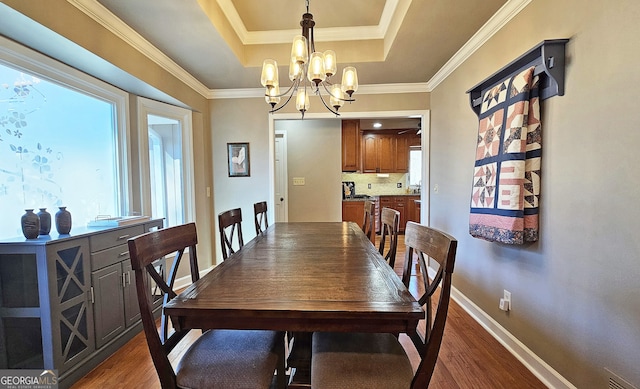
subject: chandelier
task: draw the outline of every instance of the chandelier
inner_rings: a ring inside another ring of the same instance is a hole
[[[309,97],[310,92],[317,95],[328,110],[339,116],[338,110],[347,102],[356,101],[351,97],[358,88],[358,81],[356,68],[352,66],[344,67],[342,75],[342,84],[332,83],[330,79],[337,71],[336,53],[331,50],[320,52],[315,51],[313,15],[309,13],[309,0],[306,0],[306,12],[302,16],[300,24],[302,28],[302,34],[294,37],[289,67],[289,78],[292,84],[287,91],[281,94],[279,85],[278,66],[276,61],[272,59],[264,59],[261,76],[261,83],[266,88],[265,95],[266,102],[271,105],[270,113],[276,112],[288,104],[292,97],[296,94],[296,109],[301,112],[303,119],[305,112],[310,108]],[[321,87],[329,96],[329,103],[326,102],[321,92]],[[282,104],[278,105],[283,97],[287,99]]]

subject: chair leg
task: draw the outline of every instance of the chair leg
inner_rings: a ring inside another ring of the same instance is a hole
[[[286,360],[285,351],[285,336],[283,335],[279,345],[278,346],[278,359],[277,372],[276,370],[277,376],[277,389],[286,389],[287,385],[286,368],[285,364]]]

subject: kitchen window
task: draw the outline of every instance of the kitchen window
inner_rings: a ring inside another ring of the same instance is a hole
[[[420,147],[411,146],[409,153],[409,186],[414,187],[420,188],[421,184],[422,170],[422,152]]]

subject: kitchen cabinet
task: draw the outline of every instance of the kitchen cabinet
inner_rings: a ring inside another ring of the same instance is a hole
[[[361,154],[360,150],[362,137],[359,126],[359,120],[342,120],[342,172],[352,172],[359,171],[361,167]]]
[[[399,231],[403,234],[408,220],[413,220],[415,217],[413,213],[415,209],[413,204],[415,199],[419,199],[419,196],[403,195],[396,196],[379,196],[380,208],[380,212],[377,217],[381,218],[381,210],[385,207],[397,210],[400,214],[399,227]]]
[[[357,223],[362,229],[364,219],[365,201],[350,200],[342,201],[342,221],[349,221]],[[374,232],[371,237],[371,242],[375,244],[375,237],[376,227],[379,220],[378,214],[377,207],[372,216],[374,219]],[[370,199],[370,201],[374,201],[376,204],[375,199]]]
[[[369,131],[363,134],[361,151],[362,157],[362,173],[407,173],[409,168],[409,147],[415,144],[420,144],[420,138],[414,134],[404,134],[400,135],[395,132],[379,132]]]
[[[351,221],[357,223],[361,227],[364,220],[364,201],[342,201],[342,221]]]
[[[404,232],[406,225],[407,217],[406,196],[394,196],[394,208],[400,212],[399,227],[399,232]]]
[[[407,173],[409,170],[409,138],[405,136],[398,136],[396,139],[396,150],[394,164],[395,162],[395,172],[400,173]]]
[[[395,209],[395,197],[393,196],[380,196],[379,198],[380,208],[380,213],[382,209],[383,208],[391,208]]]
[[[393,136],[387,135],[367,134],[363,136],[362,146],[363,144],[362,153],[363,166],[362,169],[363,173],[391,173],[395,172],[395,140]]]
[[[407,200],[408,214],[407,221],[413,221],[420,224],[420,196],[407,196]]]
[[[162,219],[156,219],[125,227],[105,228],[74,228],[69,235],[41,236],[36,239],[27,240],[21,237],[0,241],[0,369],[37,369],[58,370],[59,388],[67,388],[122,346],[140,331],[141,325],[137,312],[137,298],[135,289],[128,289],[130,269],[126,240],[131,236],[162,226]]]

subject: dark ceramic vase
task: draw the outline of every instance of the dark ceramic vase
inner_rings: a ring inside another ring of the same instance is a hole
[[[70,212],[66,210],[66,207],[59,207],[59,211],[55,214],[55,220],[56,228],[59,234],[69,234],[72,224],[72,220]]]
[[[50,233],[51,225],[51,214],[46,211],[46,208],[40,208],[40,212],[37,214],[39,218],[40,223],[40,227],[39,234],[42,235],[47,235]]]
[[[21,221],[21,225],[24,236],[28,239],[35,239],[38,237],[40,228],[40,221],[37,215],[33,211],[33,209],[25,209],[26,213],[22,216]]]

